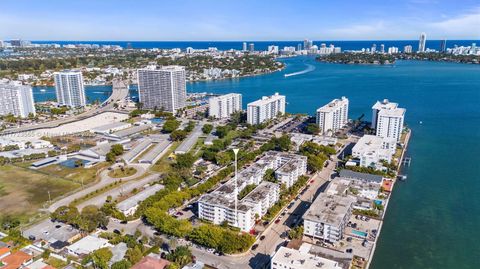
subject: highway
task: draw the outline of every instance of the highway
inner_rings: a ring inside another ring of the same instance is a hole
[[[128,87],[123,81],[118,79],[114,79],[113,82],[112,93],[106,101],[96,108],[77,115],[72,116],[64,119],[60,119],[52,121],[36,124],[29,125],[3,130],[0,135],[5,135],[24,132],[36,130],[41,129],[46,129],[58,127],[58,126],[89,118],[90,117],[100,114],[104,112],[111,111],[114,109],[114,103],[119,100],[121,100],[128,96]]]

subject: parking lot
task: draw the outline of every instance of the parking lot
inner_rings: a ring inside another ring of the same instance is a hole
[[[63,223],[57,222],[53,222],[49,219],[47,219],[23,231],[23,236],[32,240],[44,240],[50,243],[53,243],[57,241],[70,242],[80,235],[79,231],[71,226]]]

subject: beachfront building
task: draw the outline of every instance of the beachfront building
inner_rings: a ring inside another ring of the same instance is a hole
[[[186,81],[185,68],[182,66],[165,66],[158,68],[155,66],[149,66],[145,68],[137,70],[137,74],[139,98],[139,102],[142,103],[144,108],[149,109],[162,109],[166,111],[174,113],[179,109],[186,107]]]
[[[360,166],[365,167],[373,167],[377,169],[383,169],[382,160],[390,163],[395,152],[396,144],[396,140],[394,139],[370,135],[363,135],[355,145],[352,150],[352,157],[360,159]]]
[[[403,128],[406,109],[398,107],[398,103],[392,103],[386,99],[382,101],[383,102],[378,101],[373,105],[372,110],[372,125],[375,129],[375,132],[377,136],[389,139],[394,139],[399,142]]]
[[[345,97],[341,97],[340,99],[335,99],[330,102],[324,106],[318,109],[316,115],[316,122],[320,129],[320,134],[326,135],[327,134],[334,134],[338,130],[347,124],[348,118],[349,100]]]
[[[356,200],[355,198],[350,196],[330,195],[322,192],[311,205],[303,217],[304,221],[304,235],[324,240],[333,243],[342,239],[345,228],[352,213],[353,204]]]
[[[206,220],[218,225],[226,221],[232,226],[240,228],[243,231],[250,231],[254,225],[256,220],[265,215],[270,207],[271,207],[279,200],[280,188],[281,183],[292,184],[297,180],[300,175],[306,173],[306,158],[298,162],[299,158],[304,156],[279,152],[268,152],[255,163],[248,167],[238,172],[237,185],[237,193],[235,190],[235,180],[233,178],[212,192],[203,195],[198,202],[198,215],[200,219]],[[275,183],[263,181],[263,176],[269,168],[277,171],[281,171],[283,178],[278,178],[280,183]],[[250,185],[255,185],[256,187],[242,199],[238,200],[237,194]],[[289,170],[284,168],[287,165],[296,165],[299,167]],[[235,203],[237,203],[237,209],[235,212]]]
[[[242,95],[235,93],[231,93],[229,94],[223,95],[209,98],[209,117],[213,117],[218,119],[229,118],[232,113],[242,110]]]
[[[83,78],[81,71],[73,70],[66,70],[59,72],[55,72],[54,75],[56,94],[58,104],[62,106],[75,107],[84,107],[86,104],[86,99]]]
[[[286,97],[277,93],[273,94],[275,95],[269,96],[263,96],[262,99],[252,102],[247,105],[247,122],[252,125],[256,125],[261,124],[268,120],[274,119],[276,117],[280,114],[281,115],[285,113]]]
[[[11,114],[17,117],[25,118],[29,116],[30,114],[34,116],[36,115],[32,91],[31,87],[22,85],[19,83],[11,82],[9,83],[0,83],[0,115],[6,115]]]
[[[342,269],[343,267],[336,261],[321,257],[317,255],[309,253],[312,245],[307,243],[303,243],[298,250],[281,246],[271,259],[271,269],[286,269],[284,268],[293,269]]]

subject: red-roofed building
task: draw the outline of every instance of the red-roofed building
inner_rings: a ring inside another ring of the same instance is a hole
[[[1,269],[17,269],[23,266],[25,266],[31,263],[33,258],[32,256],[22,251],[18,251],[5,257],[0,260],[4,265]]]
[[[165,269],[169,264],[170,263],[166,260],[160,258],[160,259],[150,256],[145,256],[141,261],[134,265],[131,269]]]
[[[7,256],[11,254],[10,249],[6,247],[2,247],[1,249],[0,247],[0,260]]]

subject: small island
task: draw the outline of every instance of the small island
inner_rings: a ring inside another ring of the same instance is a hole
[[[316,59],[318,61],[330,63],[349,64],[357,64],[378,65],[383,65],[394,64],[396,59],[393,55],[389,54],[371,53],[358,53],[347,52],[343,53],[338,53],[318,56]]]

